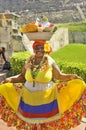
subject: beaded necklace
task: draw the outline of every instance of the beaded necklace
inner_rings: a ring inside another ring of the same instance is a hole
[[[44,56],[38,65],[35,64],[36,59],[35,56],[30,60],[31,66],[31,73],[32,77],[34,80],[37,76],[39,71],[42,67],[42,66],[47,64],[46,63],[45,61],[46,61]],[[33,79],[33,88],[34,86],[35,88],[35,83]]]

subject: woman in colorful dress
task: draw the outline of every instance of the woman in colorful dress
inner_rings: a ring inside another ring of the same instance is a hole
[[[58,66],[55,62],[48,54],[51,50],[51,49],[48,45],[47,47],[46,41],[40,40],[36,40],[33,44],[34,55],[33,55],[28,59],[23,68],[21,74],[8,78],[1,83],[0,88],[0,111],[1,119],[2,119],[6,122],[7,122],[8,126],[16,126],[16,129],[21,130],[68,130],[79,125],[82,118],[85,115],[86,111],[86,85],[84,81],[81,78],[74,74],[67,74],[61,73],[61,72]],[[55,82],[57,80],[60,82]]]

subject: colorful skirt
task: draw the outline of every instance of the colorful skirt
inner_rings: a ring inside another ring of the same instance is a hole
[[[6,122],[8,126],[14,126],[19,130],[68,130],[71,128],[73,128],[80,124],[82,117],[86,115],[86,85],[84,82],[84,81],[77,79],[69,81],[68,82],[68,83],[60,88],[59,89],[59,84],[55,84],[50,88],[45,90],[32,92],[30,91],[26,88],[21,83],[19,84],[7,83],[0,85],[0,117]]]

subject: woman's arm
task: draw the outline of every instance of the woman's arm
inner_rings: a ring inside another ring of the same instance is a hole
[[[2,53],[1,53],[4,60],[6,63],[6,59],[5,54],[2,50]]]
[[[21,82],[25,82],[25,73],[26,71],[25,67],[23,67],[22,72],[19,74],[18,75],[7,78],[3,81],[0,83],[5,83],[9,82],[14,83]]]
[[[81,79],[80,77],[75,74],[67,74],[61,73],[61,72],[56,63],[52,63],[54,64],[52,65],[53,67],[53,71],[52,69],[53,74],[53,78],[57,80],[64,81],[72,80],[73,79],[78,79],[76,78]]]

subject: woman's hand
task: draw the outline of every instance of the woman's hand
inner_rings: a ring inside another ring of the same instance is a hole
[[[6,78],[8,79],[3,80],[0,84],[11,82],[11,78]]]
[[[67,86],[67,81],[62,81],[58,83],[57,86],[58,90],[60,90],[65,86]]]
[[[75,74],[71,74],[70,76],[70,80],[75,79],[81,79],[82,81],[82,78]]]

